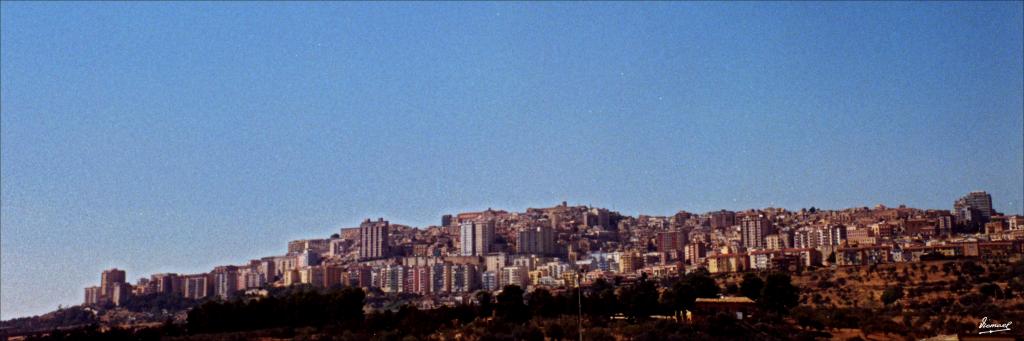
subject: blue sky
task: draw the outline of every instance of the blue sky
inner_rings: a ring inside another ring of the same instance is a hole
[[[81,302],[83,286],[97,284],[102,268],[126,268],[131,280],[157,272],[198,272],[284,251],[288,239],[324,236],[371,216],[411,225],[438,224],[441,214],[492,207],[518,210],[567,202],[612,208],[631,215],[775,206],[840,208],[883,204],[945,209],[968,190],[989,190],[997,210],[1021,214],[1024,191],[1024,93],[1022,3],[284,3],[0,3],[0,257],[0,318],[9,319]]]

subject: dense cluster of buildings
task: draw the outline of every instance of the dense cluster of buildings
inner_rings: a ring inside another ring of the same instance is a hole
[[[1024,216],[1005,216],[993,210],[991,198],[986,192],[973,192],[955,201],[952,211],[881,206],[835,210],[802,209],[798,212],[775,208],[734,212],[724,210],[700,214],[681,211],[671,216],[628,216],[601,208],[561,205],[548,208],[531,208],[522,213],[491,210],[443,216],[439,226],[416,228],[390,223],[382,218],[363,221],[359,227],[345,228],[328,238],[289,241],[286,254],[251,260],[247,264],[219,266],[204,274],[155,274],[129,285],[121,269],[103,271],[100,286],[85,288],[85,304],[120,304],[128,296],[155,293],[174,293],[191,299],[226,298],[242,293],[255,294],[268,287],[307,285],[317,287],[356,286],[384,294],[396,293],[419,294],[422,307],[466,301],[478,290],[496,290],[510,283],[529,289],[544,287],[557,291],[603,278],[629,281],[644,273],[650,276],[669,276],[703,267],[714,273],[765,270],[798,271],[806,267],[860,265],[965,257],[1020,257],[1024,252]]]

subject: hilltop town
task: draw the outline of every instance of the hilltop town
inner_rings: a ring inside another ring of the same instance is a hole
[[[577,299],[580,311],[607,317],[659,317],[690,322],[726,311],[739,321],[765,310],[763,295],[787,295],[783,311],[793,314],[788,326],[831,328],[831,335],[850,336],[884,333],[909,334],[897,322],[923,329],[917,337],[960,332],[983,317],[1020,313],[1022,303],[1015,293],[1024,292],[1024,280],[1016,276],[1024,251],[1024,217],[994,211],[990,194],[975,191],[954,201],[951,210],[877,206],[838,210],[774,208],[696,213],[681,211],[671,216],[629,216],[598,207],[559,205],[516,212],[491,209],[442,216],[439,225],[419,228],[389,223],[385,218],[365,219],[358,227],[344,228],[327,237],[289,241],[284,253],[192,274],[159,273],[129,283],[124,270],[112,269],[102,272],[99,285],[85,288],[83,305],[75,307],[76,317],[60,316],[80,323],[63,323],[67,328],[99,323],[107,327],[145,328],[165,324],[196,325],[196,320],[210,319],[204,309],[232,302],[252,302],[271,297],[280,299],[303,293],[361,289],[355,308],[374,315],[413,308],[422,311],[486,306],[515,287],[519,303],[532,302],[536,294],[570,300],[575,290],[585,289],[591,294]],[[956,319],[931,320],[933,314],[913,315],[929,305],[943,313],[959,313],[973,302],[951,305],[964,295],[987,307]],[[628,310],[629,292],[650,285],[656,308]],[[621,311],[592,311],[601,293],[611,287],[611,304],[617,301]],[[873,327],[839,321],[845,318],[821,314],[827,310],[856,315],[861,321],[882,318]],[[782,283],[784,294],[761,288],[772,280]],[[573,315],[571,300],[552,313]],[[37,333],[62,324],[36,323]],[[9,324],[6,328],[30,329],[33,323]],[[977,297],[1008,298],[1002,304]]]

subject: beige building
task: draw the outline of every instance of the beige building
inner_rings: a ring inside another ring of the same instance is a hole
[[[379,218],[376,222],[367,219],[359,226],[360,242],[359,258],[362,260],[367,260],[385,258],[390,255],[389,248],[389,231],[390,227],[389,222],[384,220],[383,218]]]
[[[620,273],[627,274],[633,274],[639,269],[643,267],[643,261],[640,255],[635,252],[625,252],[620,255],[619,260],[619,267]]]

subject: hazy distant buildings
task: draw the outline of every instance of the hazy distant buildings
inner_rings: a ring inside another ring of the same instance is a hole
[[[101,297],[101,288],[97,286],[85,287],[84,301],[84,305],[95,305],[100,303]]]
[[[126,276],[125,271],[114,268],[113,269],[105,270],[101,273],[100,286],[94,286],[85,288],[83,304],[88,305],[94,305],[103,304],[109,302],[119,306],[130,294],[131,287],[126,281]]]
[[[150,284],[154,286],[154,292],[159,293],[176,293],[181,292],[181,288],[177,284],[179,281],[177,274],[171,273],[162,273],[158,274],[155,274],[151,276]]]
[[[786,247],[784,241],[783,237],[779,234],[770,234],[765,237],[765,248],[771,250],[778,250],[782,249]]]
[[[380,269],[381,277],[380,275],[381,281],[380,286],[383,292],[388,293],[398,293],[404,291],[405,277],[405,269],[399,265],[389,265]]]
[[[705,244],[700,242],[696,243],[687,244],[684,248],[684,260],[688,263],[694,265],[700,264],[701,260],[706,256],[706,251]]]
[[[958,224],[975,227],[981,226],[989,221],[995,213],[992,207],[992,200],[990,195],[986,192],[981,191],[979,192],[972,192],[965,196],[960,198],[954,202],[954,208],[952,213],[956,216]]]
[[[736,216],[734,212],[723,210],[719,211],[710,213],[710,217],[709,221],[710,225],[713,229],[719,229],[729,227],[735,225],[735,218]]]
[[[109,298],[110,301],[116,306],[121,306],[128,298],[132,293],[132,287],[129,283],[119,283],[113,284]]]
[[[1012,216],[1007,219],[1008,225],[1008,229],[1013,230],[1024,230],[1024,216],[1018,216],[1020,215],[1016,216]]]
[[[584,225],[591,227],[599,227],[603,229],[607,229],[610,228],[610,215],[608,209],[596,208],[592,208],[582,215]]]
[[[330,239],[309,239],[305,240],[300,240],[290,241],[288,244],[288,253],[293,254],[305,252],[307,251],[322,254],[328,252],[330,247]]]
[[[633,281],[641,272],[656,278],[703,266],[713,273],[755,270],[798,271],[801,267],[821,265],[824,255],[830,255],[829,265],[859,265],[893,261],[917,261],[936,252],[951,257],[1003,257],[1021,253],[1023,216],[1003,216],[992,210],[989,194],[975,191],[955,202],[953,211],[879,207],[849,209],[841,211],[802,210],[797,215],[783,209],[750,210],[737,213],[724,210],[697,216],[682,211],[673,216],[623,216],[616,212],[584,206],[529,209],[523,214],[489,210],[442,216],[442,227],[433,226],[423,229],[390,224],[382,218],[375,221],[365,220],[359,227],[342,229],[340,234],[327,239],[309,239],[290,241],[287,254],[251,260],[243,265],[218,266],[208,273],[187,275],[155,274],[133,286],[126,283],[124,270],[112,269],[103,271],[99,285],[85,288],[84,303],[96,307],[120,304],[131,295],[166,293],[191,299],[230,298],[236,291],[305,284],[320,288],[347,285],[379,289],[386,293],[414,293],[424,295],[423,306],[464,303],[469,294],[481,287],[492,292],[507,284],[555,289],[576,283],[576,273],[584,273],[589,282],[602,277],[620,276]],[[989,236],[973,236],[974,241],[952,233],[953,227],[966,222],[984,230]],[[602,230],[602,226],[614,226],[615,230]]]
[[[748,216],[743,218],[740,223],[741,229],[741,235],[743,246],[750,248],[765,248],[765,236],[772,232],[771,227],[771,222],[763,215],[758,215],[756,216]]]
[[[182,293],[185,298],[194,299],[202,299],[211,296],[212,288],[210,277],[208,274],[195,274],[193,275],[188,275],[182,276]]]
[[[474,220],[463,221],[460,226],[460,254],[463,256],[481,256],[490,253],[495,233],[495,221],[489,220],[478,221]]]
[[[529,284],[529,278],[527,269],[525,267],[515,266],[510,266],[502,269],[501,274],[501,281],[502,285],[517,285],[524,288]]]
[[[318,253],[311,252],[307,250],[300,253],[296,256],[296,261],[297,267],[301,268],[314,266],[319,265],[321,259]]]
[[[226,299],[230,297],[230,295],[236,291],[238,287],[238,270],[236,266],[220,266],[215,268],[211,275],[213,279],[213,286],[214,290],[213,294],[222,299]]]
[[[942,215],[937,218],[937,235],[947,236],[951,234],[953,230],[954,222],[954,217],[949,215]]]
[[[657,234],[655,242],[658,252],[666,253],[677,252],[681,252],[686,244],[687,238],[686,233],[682,231],[664,231]]]
[[[496,271],[489,271],[482,272],[481,279],[482,289],[489,291],[494,291],[498,289],[500,284],[498,275]]]
[[[845,226],[841,225],[834,225],[832,226],[826,226],[818,230],[819,239],[818,244],[820,246],[837,246],[847,239],[847,230]]]
[[[640,255],[635,252],[623,252],[619,257],[619,272],[625,274],[630,274],[635,273],[639,269],[643,267],[643,261]]]
[[[547,226],[539,226],[535,227],[524,228],[518,232],[517,247],[517,252],[521,254],[532,254],[549,255],[555,253],[555,236],[552,228]]]
[[[379,218],[378,221],[365,220],[359,227],[360,237],[360,243],[359,258],[364,260],[384,258],[389,256],[389,222],[384,220],[383,218]]]
[[[240,268],[238,271],[238,287],[240,290],[264,287],[267,283],[266,278],[259,272],[258,267],[250,266],[251,267]]]
[[[112,269],[106,270],[101,273],[101,279],[100,283],[101,293],[100,301],[113,301],[115,288],[120,284],[126,283],[126,275],[125,271],[114,268]]]

